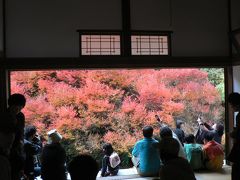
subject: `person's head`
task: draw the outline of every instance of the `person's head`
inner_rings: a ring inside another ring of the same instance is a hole
[[[230,105],[234,111],[239,111],[240,109],[240,94],[235,92],[231,93],[230,93],[228,97],[228,101]]]
[[[10,152],[10,150],[14,141],[15,137],[15,134],[10,132],[0,132],[0,147],[1,151],[5,153],[7,156]]]
[[[187,144],[191,144],[195,143],[195,136],[193,134],[189,134],[185,136],[185,141]]]
[[[178,141],[173,138],[164,138],[160,141],[159,146],[160,157],[164,163],[165,162],[168,160],[173,159],[178,157],[178,153],[180,148]]]
[[[95,159],[94,159],[89,155],[77,155],[79,156],[74,157],[72,161],[68,164],[68,171],[71,177],[71,180],[77,180],[81,179],[88,180],[96,180],[96,178],[98,171],[98,165]]]
[[[160,130],[160,136],[163,140],[163,138],[168,138],[173,137],[172,131],[169,127],[165,126],[166,127],[162,127]]]
[[[146,138],[151,138],[153,135],[153,130],[152,126],[145,126],[143,129],[143,136]]]
[[[214,137],[214,133],[212,132],[206,132],[204,135],[204,144],[208,143],[206,142],[212,141]]]
[[[18,114],[25,106],[26,102],[26,97],[25,99],[24,95],[16,93],[16,94],[9,95],[11,96],[8,99],[8,105],[10,109],[11,109],[14,114]]]
[[[185,123],[181,120],[176,120],[176,128],[177,128],[181,129],[183,124]]]
[[[56,129],[54,129],[52,130],[47,133],[48,137],[48,144],[51,144],[58,143],[62,140],[62,136],[58,133]]]
[[[103,150],[104,154],[110,156],[113,152],[114,151],[112,145],[109,143],[105,143],[103,146]]]
[[[31,140],[35,137],[37,131],[35,126],[27,126],[25,129],[25,130],[24,134],[26,139]]]

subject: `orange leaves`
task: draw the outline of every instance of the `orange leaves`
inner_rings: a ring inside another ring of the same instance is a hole
[[[26,95],[27,99],[27,104],[24,110],[27,123],[36,125],[40,133],[45,134],[50,128],[57,128],[67,140],[73,141],[73,146],[77,151],[92,152],[91,147],[98,148],[103,141],[113,143],[115,148],[122,152],[128,150],[138,139],[142,138],[142,127],[146,125],[151,125],[157,128],[155,114],[158,114],[164,122],[173,125],[175,118],[180,117],[184,118],[188,122],[192,122],[193,117],[201,113],[210,118],[219,118],[222,113],[220,96],[216,88],[208,80],[208,74],[198,69],[133,69],[131,70],[123,69],[117,70],[76,70],[42,71],[25,71],[11,73],[11,87],[12,93],[20,92]]]
[[[131,135],[127,133],[123,134],[119,134],[115,132],[108,131],[103,138],[104,141],[109,143],[113,144],[113,146],[121,152],[125,152],[127,151],[128,153],[129,148],[133,147],[136,142],[138,139],[136,137],[132,136]]]
[[[89,99],[84,103],[86,103],[88,107],[88,111],[93,112],[101,112],[105,111],[110,112],[108,111],[113,111],[114,105],[109,103],[110,102],[106,99]]]
[[[122,105],[121,109],[123,113],[133,113],[135,109],[138,105],[140,103],[135,102],[137,101],[133,101],[132,102],[131,97],[126,97],[122,104]]]

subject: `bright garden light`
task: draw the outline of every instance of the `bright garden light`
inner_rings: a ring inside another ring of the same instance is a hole
[[[192,134],[195,130],[197,117],[201,114],[209,123],[214,122],[223,121],[224,117],[224,109],[223,105],[224,95],[224,76],[223,69],[200,69],[195,68],[191,69],[135,69],[129,70],[125,69],[111,70],[63,70],[41,71],[11,71],[11,93],[23,93],[27,99],[27,103],[24,109],[24,113],[26,117],[26,124],[31,124],[37,127],[39,134],[45,135],[50,129],[56,129],[62,134],[64,138],[63,142],[66,146],[67,153],[71,156],[81,152],[87,152],[93,154],[98,160],[102,152],[101,146],[103,142],[110,142],[120,154],[122,161],[122,166],[129,167],[128,160],[130,150],[137,140],[141,138],[142,134],[141,128],[145,125],[152,125],[155,129],[155,134],[158,135],[158,125],[155,118],[156,114],[160,116],[163,121],[174,127],[175,118],[180,118],[187,122],[185,126],[185,131]]]

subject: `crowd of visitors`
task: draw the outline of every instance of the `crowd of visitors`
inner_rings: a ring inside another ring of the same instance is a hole
[[[77,180],[83,178],[86,180],[95,180],[99,169],[97,162],[89,155],[84,154],[79,155],[72,159],[68,165],[66,163],[66,153],[61,144],[62,137],[56,129],[47,132],[48,140],[45,144],[42,138],[38,135],[37,130],[34,126],[25,126],[25,119],[24,115],[21,111],[24,107],[26,103],[25,97],[20,94],[14,94],[9,97],[8,102],[9,108],[1,115],[0,128],[0,179],[7,180],[34,180],[38,175],[44,180],[66,180],[68,171],[72,180]],[[185,134],[182,128],[184,121],[180,120],[176,120],[176,129],[172,129],[162,122],[157,114],[155,117],[159,123],[160,129],[159,139],[153,137],[154,130],[152,126],[144,126],[142,130],[143,138],[134,145],[132,152],[132,161],[140,176],[160,176],[161,180],[183,179],[186,180],[196,180],[194,173],[195,170],[207,169],[213,171],[217,171],[223,167],[224,151],[221,144],[224,131],[224,126],[218,123],[211,126],[202,120],[202,117],[198,117],[197,122],[199,126],[196,135],[190,134]],[[103,177],[117,175],[120,167],[121,161],[111,144],[105,143],[103,146],[103,152],[102,165],[100,175]],[[240,116],[238,112],[236,119],[236,127],[231,134],[234,141],[233,147],[227,159],[233,163],[232,170],[232,180],[240,180]],[[229,95],[228,100],[235,113],[240,111],[240,93],[233,93]],[[174,168],[174,173],[171,172]]]

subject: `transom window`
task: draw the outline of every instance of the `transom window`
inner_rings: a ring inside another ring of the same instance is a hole
[[[165,31],[131,31],[130,34],[126,34],[121,31],[96,30],[95,30],[78,30],[80,39],[79,43],[80,43],[79,55],[89,55],[87,56],[96,55],[100,56],[103,55],[122,55],[124,56],[135,55],[139,56],[144,55],[168,56],[171,54],[170,43],[171,38],[170,37],[171,32]]]
[[[147,35],[134,35],[132,36],[131,37],[131,49],[132,55],[167,55],[169,54],[168,41],[168,36]]]
[[[81,35],[81,54],[84,55],[119,55],[121,54],[120,43],[120,35]]]

